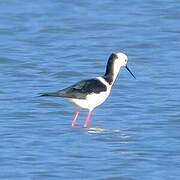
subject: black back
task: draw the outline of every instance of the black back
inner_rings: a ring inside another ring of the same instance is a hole
[[[45,93],[41,95],[44,96],[52,96],[69,98],[82,99],[86,99],[86,96],[89,94],[95,93],[98,94],[98,93],[106,91],[107,89],[106,85],[103,84],[100,80],[96,79],[90,79],[88,80],[83,80],[69,87],[56,92],[50,93]]]

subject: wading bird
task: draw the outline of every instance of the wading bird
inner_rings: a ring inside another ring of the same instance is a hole
[[[129,71],[131,75],[135,78],[135,77],[128,67],[127,65],[128,61],[128,57],[124,53],[118,52],[120,53],[112,53],[109,58],[107,63],[105,75],[90,79],[80,81],[73,85],[64,89],[54,92],[45,93],[40,96],[48,96],[61,97],[66,99],[73,103],[77,106],[77,110],[74,115],[72,122],[72,127],[76,127],[76,122],[81,109],[82,108],[88,109],[88,112],[84,125],[85,128],[89,128],[88,127],[93,109],[103,103],[107,98],[110,95],[111,89],[114,83],[121,68],[124,67]]]

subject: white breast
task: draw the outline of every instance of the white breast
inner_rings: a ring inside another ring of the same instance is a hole
[[[87,98],[85,99],[69,99],[70,101],[79,106],[82,108],[83,108],[87,109],[92,110],[96,107],[103,103],[107,98],[109,95],[111,90],[111,86],[101,77],[97,77],[97,79],[101,81],[102,83],[106,85],[107,89],[107,91],[102,92],[98,94],[94,93],[87,95]]]

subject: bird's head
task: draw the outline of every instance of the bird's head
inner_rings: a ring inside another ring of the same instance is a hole
[[[127,55],[121,52],[117,52],[119,53],[112,53],[109,58],[108,61],[106,70],[106,74],[105,75],[109,74],[113,75],[114,79],[116,78],[118,74],[121,67],[125,67],[130,73],[134,78],[135,78],[135,77],[128,67],[127,65],[128,61],[128,59]]]
[[[114,59],[115,63],[115,65],[122,67],[126,66],[124,67],[126,67],[128,60],[128,58],[126,54],[119,52],[120,53],[115,53],[117,54],[113,53],[115,57]]]

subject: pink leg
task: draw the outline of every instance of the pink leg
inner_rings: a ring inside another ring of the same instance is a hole
[[[78,107],[77,111],[75,112],[72,122],[71,126],[72,124],[72,127],[75,127],[77,119],[81,109],[82,108]]]
[[[84,127],[87,128],[88,128],[89,122],[90,122],[91,114],[92,111],[90,110],[89,109],[88,114],[85,121]]]

